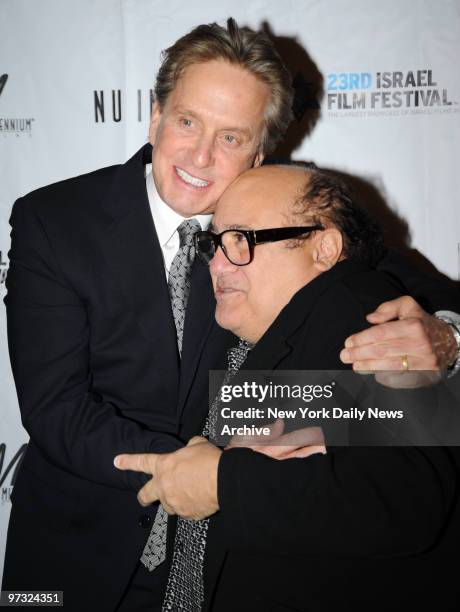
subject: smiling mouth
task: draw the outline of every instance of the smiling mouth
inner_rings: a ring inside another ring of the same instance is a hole
[[[211,181],[207,181],[194,176],[190,174],[181,168],[174,166],[175,170],[180,179],[185,182],[185,183],[194,187],[203,188],[208,187],[211,183]]]

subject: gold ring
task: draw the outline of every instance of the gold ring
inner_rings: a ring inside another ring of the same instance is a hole
[[[407,371],[409,370],[409,366],[408,357],[407,355],[403,355],[401,358],[401,361],[403,370]]]

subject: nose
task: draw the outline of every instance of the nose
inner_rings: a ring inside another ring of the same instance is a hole
[[[214,163],[214,139],[212,135],[208,135],[202,134],[196,141],[193,153],[193,162],[196,168],[206,168],[212,166]]]
[[[228,260],[223,251],[220,245],[210,262],[209,265],[211,276],[214,278],[219,275],[231,272],[238,268],[238,266],[236,266]]]

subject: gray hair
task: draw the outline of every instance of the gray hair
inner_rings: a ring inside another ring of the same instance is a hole
[[[291,82],[291,76],[267,35],[261,32],[256,32],[247,27],[239,27],[234,18],[228,18],[226,28],[215,23],[200,25],[179,39],[170,47],[163,51],[162,62],[157,77],[155,88],[155,96],[161,110],[184,70],[190,65],[215,60],[223,60],[242,67],[270,88],[271,98],[265,111],[264,129],[259,149],[264,154],[272,152],[285,133],[293,117],[292,108],[294,94]]]

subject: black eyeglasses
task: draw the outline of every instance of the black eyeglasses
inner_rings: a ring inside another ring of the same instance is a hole
[[[231,263],[238,266],[244,266],[249,264],[253,259],[255,246],[262,244],[300,237],[313,231],[325,229],[320,225],[313,226],[273,228],[269,229],[256,230],[230,229],[217,234],[210,231],[199,231],[194,235],[195,247],[198,255],[202,262],[209,264],[220,245],[224,254]]]

